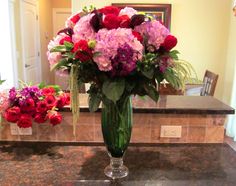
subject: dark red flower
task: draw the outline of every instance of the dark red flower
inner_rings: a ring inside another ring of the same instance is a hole
[[[98,10],[98,11],[104,14],[105,15],[109,14],[113,14],[117,16],[119,15],[120,9],[118,7],[112,6],[107,6],[105,7]]]
[[[9,122],[15,122],[13,123],[17,122],[17,121],[19,118],[21,114],[20,112],[20,108],[16,106],[13,107],[9,108],[8,108],[5,113],[4,115],[5,119]]]
[[[26,113],[33,112],[35,109],[35,103],[33,99],[31,98],[27,98],[20,107],[20,109],[22,113]]]
[[[143,38],[139,32],[133,31],[132,32],[132,33],[137,39],[139,41],[142,43],[143,42]]]
[[[55,89],[52,87],[46,87],[42,89],[42,94],[46,96],[46,95],[50,95],[55,94]]]
[[[57,101],[57,108],[61,108],[65,106],[66,104],[66,99],[67,99],[63,93],[62,95],[60,95],[58,100]]]
[[[80,17],[79,13],[75,15],[70,18],[70,21],[74,23],[75,24],[79,21]]]
[[[91,18],[90,23],[92,27],[95,32],[99,32],[97,31],[103,27],[102,22],[102,14],[97,12],[95,12],[94,16]]]
[[[52,95],[48,95],[47,97],[46,95],[45,101],[47,105],[48,109],[52,109],[55,105],[56,107],[56,98]]]
[[[85,40],[80,40],[79,42],[75,43],[74,48],[73,47],[72,52],[74,52],[75,53],[76,51],[76,58],[78,58],[81,62],[85,62],[91,59],[92,57],[92,52],[88,45],[87,41]]]
[[[66,99],[65,105],[70,105],[70,93],[64,93],[64,95]]]
[[[103,22],[103,26],[109,30],[112,29],[117,29],[120,25],[120,21],[119,17],[113,14],[107,14],[104,19]]]
[[[60,40],[59,43],[61,45],[63,45],[65,41],[71,43],[72,43],[72,40],[70,36],[66,36]]]
[[[57,112],[52,112],[54,113],[49,113],[49,115],[48,116],[51,124],[54,125],[60,124],[62,120],[62,118],[61,114]]]
[[[134,27],[139,25],[144,22],[145,18],[145,16],[140,14],[136,14],[131,17],[130,26],[131,28],[135,28]]]
[[[177,42],[177,38],[171,35],[168,35],[165,39],[163,44],[160,45],[166,50],[169,51],[176,46]]]
[[[17,125],[21,128],[27,128],[32,127],[32,117],[28,114],[22,114],[17,122]]]
[[[47,102],[45,101],[39,101],[37,104],[36,111],[42,113],[42,112],[46,112],[48,108]]]
[[[119,16],[120,26],[122,28],[129,28],[130,24],[130,18],[126,15],[121,15],[123,16]]]
[[[34,118],[34,121],[38,123],[43,123],[47,120],[46,115],[45,113],[37,113]]]

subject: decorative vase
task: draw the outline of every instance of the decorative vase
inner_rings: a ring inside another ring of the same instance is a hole
[[[113,179],[120,178],[124,177],[128,175],[128,168],[123,165],[123,157],[126,150],[129,144],[131,136],[132,126],[132,108],[131,97],[129,96],[120,100],[115,103],[111,102],[105,104],[103,103],[101,120],[103,137],[110,159],[110,165],[107,166],[104,171],[105,175]]]

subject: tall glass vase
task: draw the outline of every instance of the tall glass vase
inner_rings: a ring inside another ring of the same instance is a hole
[[[101,121],[102,125],[102,131],[104,140],[110,159],[110,165],[107,166],[104,171],[105,175],[113,179],[120,178],[124,177],[128,175],[128,168],[123,165],[123,156],[129,144],[131,136],[132,126],[132,108],[131,97],[125,97],[125,98],[115,103],[111,102],[103,104]]]

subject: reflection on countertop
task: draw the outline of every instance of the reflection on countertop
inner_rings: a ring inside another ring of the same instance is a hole
[[[103,172],[105,166],[109,163],[109,159],[103,146],[70,146],[63,144],[43,143],[14,143],[16,144],[0,144],[0,184],[3,185],[102,185],[136,185],[196,185],[235,185],[236,181],[235,172],[236,174],[236,152],[231,149],[227,144],[156,144],[152,146],[130,146],[125,157],[125,165],[129,167],[130,173],[128,177],[124,179],[113,181],[106,178]]]

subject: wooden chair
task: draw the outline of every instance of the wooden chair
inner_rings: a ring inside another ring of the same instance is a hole
[[[218,78],[218,74],[216,74],[208,70],[206,70],[203,81],[204,84],[200,94],[202,96],[214,96],[214,94]]]

